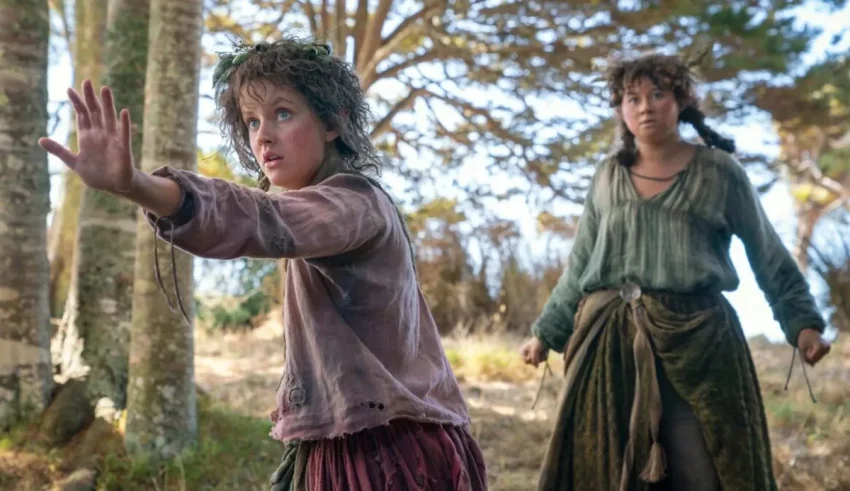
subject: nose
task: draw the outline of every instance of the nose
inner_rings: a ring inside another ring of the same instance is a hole
[[[273,126],[274,125],[267,121],[262,121],[256,133],[256,140],[259,145],[265,145],[269,144],[274,143],[275,133]]]
[[[643,98],[640,104],[639,109],[640,114],[644,114],[648,113],[652,111],[652,106],[651,101],[647,98]]]

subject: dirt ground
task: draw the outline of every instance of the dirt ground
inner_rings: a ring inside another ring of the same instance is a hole
[[[562,366],[557,358],[549,358],[553,373],[547,376],[534,409],[532,405],[538,395],[543,369],[534,370],[521,364],[514,353],[518,340],[494,336],[485,338],[445,339],[444,345],[466,396],[473,419],[473,431],[485,455],[493,491],[521,491],[534,489],[539,465],[550,430],[549,416],[554,411]],[[788,391],[783,389],[792,350],[786,345],[774,345],[763,339],[751,340],[751,349],[759,374],[771,428],[776,475],[782,490],[850,490],[850,343],[837,344],[823,364],[807,370],[819,403],[812,405],[798,363]],[[279,326],[269,323],[248,334],[198,335],[196,353],[196,376],[198,384],[212,397],[225,403],[234,410],[264,418],[274,406],[273,397],[283,362]]]
[[[135,491],[142,490],[184,491],[189,490],[268,490],[267,477],[280,458],[281,445],[268,437],[268,414],[274,407],[274,395],[283,365],[283,344],[279,324],[268,323],[248,333],[208,334],[200,328],[196,334],[195,374],[199,390],[199,447],[182,460],[151,467],[122,455],[120,428],[99,425],[103,436],[113,440],[120,450],[107,452],[94,475],[79,474],[68,459],[104,446],[100,436],[95,435],[87,448],[85,438],[62,449],[34,450],[20,443],[22,435],[0,435],[0,489],[12,491],[64,491],[84,489]],[[563,365],[554,354],[549,360],[552,372],[541,386],[542,370],[523,365],[515,352],[519,340],[496,335],[444,339],[446,353],[461,384],[472,415],[472,431],[484,452],[492,491],[522,491],[535,489],[539,465],[549,436]],[[759,376],[772,438],[775,472],[781,491],[850,490],[850,342],[834,344],[832,353],[817,367],[807,371],[819,402],[812,404],[798,363],[788,392],[783,389],[792,350],[786,345],[773,345],[760,338],[749,343]],[[76,477],[81,482],[97,482],[96,487],[57,486],[53,484]]]

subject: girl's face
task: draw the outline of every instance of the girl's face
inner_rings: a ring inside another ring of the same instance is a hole
[[[339,134],[335,131],[330,131],[312,110],[303,94],[288,86],[279,86],[267,81],[257,81],[243,86],[239,98],[243,121],[247,127],[252,151],[272,185],[291,190],[299,189],[309,185],[325,157],[327,148]]]
[[[659,143],[678,135],[678,121],[680,109],[674,94],[671,90],[661,90],[650,80],[643,78],[636,81],[626,89],[618,112],[630,131],[634,134],[638,141],[646,143]]]

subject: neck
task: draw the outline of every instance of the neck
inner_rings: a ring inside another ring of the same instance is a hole
[[[340,155],[335,146],[336,145],[330,144],[325,153],[325,157],[322,163],[317,170],[310,184],[311,185],[315,185],[340,172],[348,169],[347,165]]]
[[[684,142],[680,138],[678,134],[664,140],[656,142],[643,142],[637,141],[636,143],[640,157],[651,162],[663,163],[671,161],[674,157],[678,155]]]

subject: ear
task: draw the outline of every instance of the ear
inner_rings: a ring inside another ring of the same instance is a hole
[[[326,137],[325,138],[326,142],[330,142],[334,140],[339,137],[339,131],[331,126],[330,125],[327,129]],[[348,117],[349,117],[350,113],[347,109],[343,109],[340,111],[341,121],[347,121]]]

